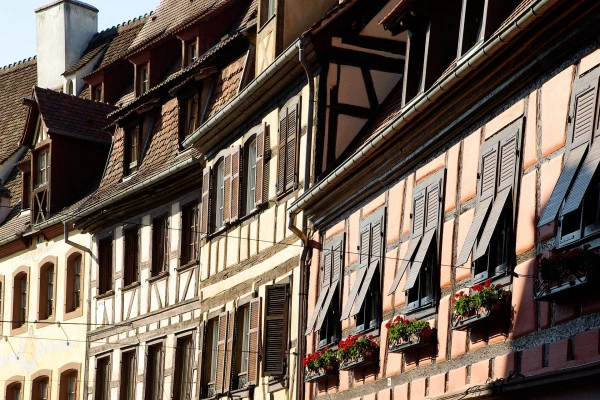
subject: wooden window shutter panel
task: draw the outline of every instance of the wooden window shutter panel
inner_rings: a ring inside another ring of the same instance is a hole
[[[224,383],[224,393],[228,392],[234,389],[231,385],[233,374],[235,371],[235,349],[236,335],[237,325],[236,314],[235,310],[230,312],[229,313],[229,317],[226,349],[225,356]]]
[[[294,188],[297,181],[297,148],[299,124],[298,111],[298,102],[288,107],[287,127],[286,162],[285,190],[290,190]]]
[[[206,167],[203,172],[202,193],[202,200],[200,222],[200,233],[201,237],[206,236],[209,232],[210,228],[211,212],[211,198],[210,194],[212,185],[212,176],[210,167]]]
[[[383,234],[383,217],[378,219],[371,224],[371,250],[369,259],[369,263],[371,263],[382,257],[385,249]]]
[[[218,320],[218,328],[217,359],[216,382],[215,381],[216,393],[224,393],[224,382],[225,372],[226,354],[227,336],[228,320],[229,314],[226,312],[224,312],[219,315]]]
[[[263,364],[263,376],[279,376],[284,375],[287,362],[287,346],[288,336],[287,327],[288,323],[287,319],[288,311],[288,284],[276,284],[266,287],[266,304],[265,327]]]
[[[287,139],[287,134],[288,110],[287,108],[281,111],[279,118],[278,148],[278,158],[277,181],[277,194],[285,193],[286,183],[286,159],[287,153],[286,149]]]
[[[223,215],[223,219],[225,223],[230,222],[231,216],[231,192],[232,170],[232,157],[231,152],[224,157],[224,192]]]
[[[248,385],[258,385],[258,375],[261,346],[260,327],[261,329],[261,299],[259,296],[258,298],[252,299],[249,305],[250,322],[249,331],[249,353],[248,376]]]
[[[571,139],[573,148],[585,143],[589,143],[593,135],[599,134],[596,123],[597,119],[598,77],[597,73],[590,76],[580,79],[575,82],[573,88],[573,93],[571,101],[571,110],[569,124],[569,138]]]
[[[265,154],[267,150],[267,143],[266,136],[267,132],[265,124],[262,130],[257,133],[256,140],[257,153],[256,160],[255,204],[255,206],[259,206],[265,202],[268,195],[266,189],[266,184],[268,175],[268,169],[265,169]]]
[[[439,221],[441,201],[440,182],[436,181],[427,187],[426,208],[425,231],[437,228]]]
[[[415,238],[421,236],[423,233],[425,222],[425,212],[426,206],[425,202],[426,198],[426,189],[423,189],[414,194],[413,201],[412,224],[412,229],[411,238]]]
[[[206,383],[204,377],[204,358],[206,354],[206,340],[205,342],[207,323],[205,322],[201,322],[199,327],[198,350],[198,365],[197,372],[198,370],[197,385],[197,392],[199,398],[203,398],[205,394],[203,392],[204,386]]]
[[[233,150],[231,156],[231,189],[230,212],[230,220],[233,221],[237,220],[239,218],[240,202],[240,187],[241,182],[240,177],[241,151],[239,146],[235,146]]]
[[[494,142],[494,145],[483,152],[482,152],[481,161],[479,191],[479,201],[483,200],[489,197],[493,197],[495,193],[498,157],[498,144]]]
[[[518,140],[519,134],[518,130],[516,132],[512,133],[508,136],[500,141],[500,146],[499,169],[497,187],[499,192],[503,189],[509,187],[513,187],[516,181],[518,160]]]
[[[332,274],[332,263],[335,256],[331,248],[327,248],[324,250],[323,261],[323,271],[321,277],[321,283],[319,295],[317,299],[313,313],[307,325],[307,329],[305,333],[307,335],[313,332],[314,325],[316,323],[320,313],[326,310],[322,310],[322,308],[329,290]]]
[[[359,262],[359,267],[364,268],[368,266],[370,257],[371,250],[370,246],[371,232],[371,224],[366,224],[361,228],[360,235],[360,239]]]

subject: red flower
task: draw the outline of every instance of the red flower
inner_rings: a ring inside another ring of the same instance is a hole
[[[390,327],[390,322],[388,321],[385,325],[385,326],[388,330]]]
[[[371,343],[370,341],[370,347],[374,348],[378,346],[377,345],[373,340]]]
[[[394,320],[394,322],[396,322],[400,321],[401,317],[400,319],[400,316],[396,316]]]
[[[408,325],[409,323],[408,319],[405,319],[404,322],[405,325]]]
[[[485,280],[484,287],[487,288],[489,287],[491,283],[491,279],[489,278]]]
[[[368,337],[369,339],[373,339],[375,337],[371,334],[369,334]]]

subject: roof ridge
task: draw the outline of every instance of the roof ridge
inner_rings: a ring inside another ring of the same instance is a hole
[[[109,31],[115,29],[128,27],[128,26],[140,21],[143,19],[147,18],[153,14],[153,10],[144,14],[138,16],[131,19],[104,29],[96,34],[97,35],[108,32]]]
[[[102,107],[111,108],[117,108],[110,104],[94,100],[88,99],[83,98],[52,89],[35,86],[35,90],[37,91],[39,90],[52,93],[54,95],[58,95],[66,98],[73,99],[89,104],[94,104]]]
[[[20,60],[16,62],[0,67],[0,72],[19,65],[24,64],[27,62],[38,59],[36,58],[38,57],[34,55],[34,56]]]

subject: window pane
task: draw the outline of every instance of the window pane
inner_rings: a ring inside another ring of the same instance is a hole
[[[242,327],[241,359],[242,361],[241,365],[240,372],[247,372],[249,364],[249,332],[250,326],[249,311],[249,307],[244,307],[242,313],[243,318]]]
[[[215,221],[215,228],[218,229],[222,227],[224,222],[223,220],[224,216],[224,162],[221,162],[217,169],[216,183],[217,191]]]
[[[47,269],[48,288],[47,299],[47,310],[46,318],[50,317],[53,313],[53,305],[54,283],[54,271],[53,267],[51,267]]]
[[[256,184],[256,165],[257,147],[256,140],[253,140],[248,147],[248,153],[247,174],[246,181],[247,179],[246,211],[248,212],[254,209]]]

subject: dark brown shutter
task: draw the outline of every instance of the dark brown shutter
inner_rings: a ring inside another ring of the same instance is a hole
[[[236,310],[229,312],[228,330],[227,337],[227,342],[225,356],[224,381],[224,391],[225,393],[237,388],[231,387],[232,378],[235,371],[235,358],[236,354],[235,347],[236,331],[237,327]]]
[[[570,151],[559,177],[546,206],[538,223],[538,227],[540,227],[551,222],[555,221],[556,217],[565,197],[584,158],[588,147],[587,143]]]
[[[203,172],[202,193],[202,199],[200,225],[200,232],[201,236],[206,236],[209,232],[210,228],[211,212],[211,198],[210,194],[212,185],[212,176],[210,167],[206,167]]]
[[[561,216],[573,211],[577,210],[580,206],[584,196],[597,170],[600,163],[600,139],[597,139],[593,144],[578,172],[572,187],[561,211]]]
[[[258,132],[256,138],[256,146],[257,150],[256,163],[256,175],[255,198],[255,206],[258,206],[262,204],[266,201],[268,195],[266,188],[268,169],[265,169],[265,161],[266,145],[268,142],[266,139],[266,125],[264,129]]]
[[[281,194],[285,191],[286,175],[286,161],[287,127],[287,108],[281,111],[279,118],[278,151],[278,160],[277,183],[277,194]]]
[[[230,216],[230,220],[233,221],[237,220],[239,218],[240,202],[240,183],[241,185],[240,177],[241,151],[239,146],[236,146],[233,150],[231,156],[231,185]]]
[[[199,394],[198,398],[203,398],[207,396],[203,392],[206,384],[205,379],[205,368],[204,363],[206,352],[206,340],[205,342],[206,334],[206,329],[207,325],[205,321],[199,324],[199,330],[198,349],[199,349],[198,356],[198,378],[197,383],[198,387],[197,393]]]
[[[232,157],[230,153],[224,157],[224,182],[223,180],[224,188],[223,218],[224,223],[230,222],[231,216],[231,192],[232,170]]]
[[[217,361],[216,380],[215,385],[217,393],[223,393],[224,389],[224,380],[226,357],[227,336],[228,320],[229,314],[226,312],[224,312],[219,315],[218,320],[218,332],[217,355]]]
[[[261,298],[259,297],[252,300],[249,305],[250,322],[249,331],[249,353],[248,376],[248,385],[258,385],[259,356],[260,354],[260,334],[261,320],[260,316],[261,312]]]
[[[491,197],[495,194],[498,151],[498,144],[494,142],[494,145],[483,152],[481,159],[480,178],[479,195],[479,201]]]
[[[498,192],[508,187],[513,187],[516,181],[518,153],[518,132],[515,132],[500,141],[500,157],[499,168],[500,168],[498,176],[497,188]]]
[[[288,337],[287,330],[288,300],[288,284],[274,284],[266,287],[266,305],[265,328],[264,344],[263,371],[263,376],[279,376],[285,374],[285,365],[287,365],[287,345]]]
[[[419,191],[414,195],[413,200],[412,225],[412,229],[411,238],[415,238],[423,234],[425,214],[425,201],[426,189],[424,189]]]
[[[477,244],[476,251],[474,252],[473,261],[478,259],[486,254],[489,243],[508,200],[510,196],[512,188],[508,187],[500,191],[494,202],[479,241]]]
[[[287,127],[286,162],[285,190],[289,190],[293,189],[296,183],[297,159],[297,152],[298,130],[299,125],[298,116],[298,103],[297,103],[288,107]]]

